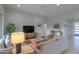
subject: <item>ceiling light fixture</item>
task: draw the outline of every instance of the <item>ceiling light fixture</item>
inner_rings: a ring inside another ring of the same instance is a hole
[[[18,3],[17,7],[21,7],[20,3],[19,5]]]
[[[58,6],[61,4],[56,4]]]
[[[40,10],[41,16],[44,12],[44,10],[46,6],[44,5],[41,6],[41,12]]]

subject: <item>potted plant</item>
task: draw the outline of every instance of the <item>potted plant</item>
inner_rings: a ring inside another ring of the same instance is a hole
[[[10,39],[11,37],[11,33],[15,32],[16,31],[16,27],[14,23],[8,23],[8,24],[5,29],[6,33],[4,41],[4,45],[6,49],[7,48],[7,44],[10,45],[11,45]],[[8,44],[7,42],[8,40]]]
[[[16,31],[16,27],[14,23],[9,23],[6,27],[6,33],[10,35],[12,35],[10,34]]]

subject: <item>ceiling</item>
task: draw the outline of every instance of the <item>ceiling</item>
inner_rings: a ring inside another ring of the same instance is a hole
[[[79,4],[69,4],[65,5],[63,4],[58,6],[55,4],[44,4],[43,15],[42,13],[41,15],[41,9],[43,5],[43,4],[22,4],[21,7],[17,7],[17,5],[15,4],[8,4],[3,6],[5,6],[5,8],[9,8],[18,10],[31,13],[36,15],[47,16],[47,17],[56,15],[64,13],[78,9],[79,9]]]

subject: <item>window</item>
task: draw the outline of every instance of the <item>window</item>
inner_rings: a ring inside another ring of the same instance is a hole
[[[74,27],[75,31],[74,29],[76,35],[77,33],[79,36],[79,22],[75,22]]]

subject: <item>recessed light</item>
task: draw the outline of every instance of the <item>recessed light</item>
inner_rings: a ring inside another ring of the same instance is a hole
[[[19,5],[18,3],[17,7],[21,7],[20,3]]]

